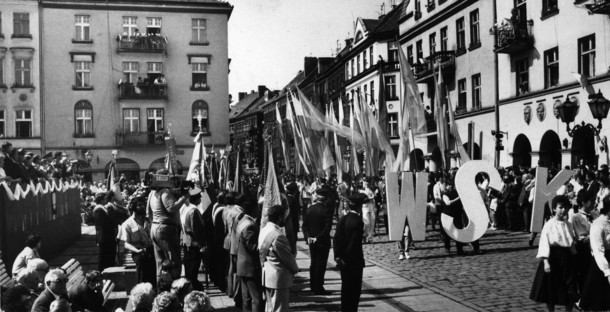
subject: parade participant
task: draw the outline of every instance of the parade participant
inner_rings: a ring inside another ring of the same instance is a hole
[[[268,223],[261,229],[258,241],[259,257],[262,268],[262,285],[265,289],[266,299],[266,311],[289,311],[289,289],[293,284],[294,276],[298,271],[298,266],[294,256],[291,251],[287,237],[283,233],[282,227],[285,225],[285,217],[286,213],[285,208],[280,205],[275,205],[268,208]]]
[[[99,271],[90,271],[85,276],[85,282],[75,286],[68,291],[68,295],[75,311],[99,311],[103,310],[104,297],[102,293],[103,281]]]
[[[600,211],[600,216],[592,222],[590,233],[590,242],[593,258],[590,263],[585,281],[582,290],[579,305],[581,309],[591,311],[605,311],[610,310],[610,298],[608,295],[610,292],[610,234],[610,199],[606,198],[603,203],[603,207]]]
[[[260,262],[258,245],[259,229],[255,222],[254,216],[256,212],[256,206],[252,203],[245,203],[244,206],[246,214],[241,218],[237,225],[236,232],[238,236],[238,250],[236,266],[236,273],[240,280],[242,297],[242,310],[249,312],[264,311],[263,289],[261,287],[261,277],[262,271]]]
[[[229,266],[226,278],[228,286],[227,291],[227,295],[239,302],[241,301],[241,296],[234,296],[240,289],[239,283],[236,277],[236,265],[238,241],[238,237],[235,232],[237,224],[244,214],[243,208],[236,204],[237,193],[232,192],[227,195],[227,206],[224,210],[223,215],[223,220],[225,227],[225,236],[223,248],[228,251],[230,256],[229,261]]]
[[[375,196],[368,180],[363,180],[363,188],[359,191],[368,197],[368,201],[363,204],[362,210],[362,214],[364,225],[364,235],[363,239],[365,243],[373,243],[373,236],[375,220],[375,203],[374,198]]]
[[[27,267],[28,262],[33,259],[40,258],[38,250],[40,249],[41,245],[41,236],[34,234],[29,234],[26,240],[26,246],[17,256],[13,264],[12,271],[13,277],[16,277],[19,272]]]
[[[453,181],[446,181],[445,191],[443,195],[444,206],[441,212],[453,217],[453,223],[456,227],[461,229],[468,223],[468,219],[463,207],[461,200],[457,192]],[[450,253],[450,241],[451,239],[445,231],[443,226],[441,224],[441,232],[443,236],[444,244],[446,252]],[[464,243],[456,241],[457,255],[463,255],[463,249]],[[477,240],[471,243],[474,253],[480,253],[479,241]]]
[[[364,257],[362,247],[362,239],[364,224],[360,215],[363,203],[368,199],[363,193],[356,193],[348,198],[348,202],[350,211],[339,220],[334,237],[333,246],[335,260],[341,273],[341,310],[345,312],[357,311],[360,299],[363,273],[363,269],[365,265]]]
[[[217,202],[212,210],[212,217],[214,230],[212,239],[211,252],[214,256],[211,262],[211,266],[212,268],[210,276],[211,279],[221,292],[227,292],[227,280],[226,278],[230,261],[229,251],[223,248],[226,229],[223,220],[224,209],[226,209],[226,200],[227,192],[220,192],[217,197]]]
[[[333,210],[326,205],[326,200],[332,191],[329,187],[322,187],[316,191],[316,196],[314,202],[305,212],[303,218],[303,233],[305,241],[309,246],[311,259],[310,266],[310,289],[317,295],[327,295],[331,292],[326,291],[323,286],[329,252],[331,245],[330,233],[332,226]]]
[[[181,240],[182,250],[184,257],[184,275],[193,285],[196,290],[203,290],[203,285],[198,280],[198,274],[202,259],[202,254],[201,249],[205,244],[205,234],[200,211],[198,210],[198,206],[201,202],[201,188],[190,189],[190,195],[187,201],[180,210],[180,217],[182,225]]]
[[[433,196],[434,202],[436,209],[436,216],[433,215],[431,223],[433,230],[437,221],[442,232],[442,226],[440,223],[440,214],[444,205],[442,197],[443,193],[445,190],[445,179],[442,173],[436,177],[436,182],[433,187]]]
[[[107,205],[105,193],[97,193],[95,199],[96,206],[93,211],[93,217],[96,229],[96,240],[99,248],[98,263],[98,269],[101,273],[105,268],[114,266],[116,262],[117,248],[117,243],[118,227],[121,223],[118,219],[115,211],[112,206]]]
[[[398,243],[399,255],[399,260],[411,259],[410,258],[409,252],[411,245],[411,239],[412,239],[410,231],[409,223],[407,218],[405,218],[405,224],[404,228],[403,237]]]
[[[144,197],[134,197],[128,204],[128,209],[133,213],[121,226],[121,233],[120,238],[125,244],[125,249],[131,251],[132,258],[136,266],[136,274],[138,283],[150,283],[156,286],[156,272],[153,243],[150,234],[151,225],[149,220],[146,216],[146,202]]]
[[[351,188],[350,186],[351,182],[351,178],[348,174],[344,175],[343,180],[337,187],[337,191],[339,199],[339,208],[342,214],[346,214],[349,210],[348,203],[348,199],[347,199],[351,194]]]
[[[577,196],[577,205],[573,205],[573,213],[569,217],[569,223],[573,226],[575,238],[575,247],[577,252],[575,257],[576,275],[579,289],[582,290],[586,276],[592,257],[590,251],[589,235],[592,219],[590,213],[594,205],[594,198],[586,189],[581,189]]]
[[[299,195],[298,187],[295,182],[290,182],[285,186],[286,192],[286,197],[289,209],[290,209],[290,215],[294,232],[293,236],[295,236],[294,239],[296,242],[296,236],[299,230],[299,220],[301,216],[306,210],[301,211],[301,207]]]
[[[312,194],[310,191],[311,185],[310,180],[308,176],[303,176],[302,182],[301,184],[300,191],[303,207],[303,209],[306,209],[311,203],[311,198]]]
[[[35,301],[32,307],[31,312],[45,312],[49,311],[50,306],[53,301],[57,299],[62,298],[68,300],[66,285],[68,279],[62,269],[52,269],[45,277],[45,289]]]
[[[599,190],[600,186],[599,182],[598,182],[596,177],[596,173],[592,171],[589,171],[586,175],[586,189],[589,194],[596,195]]]
[[[174,279],[179,278],[181,273],[180,244],[180,232],[181,230],[179,210],[188,199],[189,193],[185,192],[177,201],[175,195],[167,188],[152,188],[148,201],[147,216],[152,220],[151,233],[155,254],[157,277],[159,279],[162,264],[164,260],[171,260],[173,267],[171,274]],[[156,174],[165,175],[169,174],[167,169],[160,169]]]
[[[569,205],[569,200],[564,196],[559,195],[552,199],[552,206],[554,213],[553,218],[546,222],[540,234],[540,240],[538,250],[537,258],[541,259],[530,293],[530,299],[539,302],[546,303],[547,307],[549,311],[554,311],[555,305],[564,305],[567,311],[571,311],[577,295],[577,287],[573,253],[576,253],[574,242],[574,234],[571,226],[567,221],[567,213]]]

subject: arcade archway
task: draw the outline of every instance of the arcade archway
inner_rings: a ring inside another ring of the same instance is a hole
[[[414,149],[410,154],[410,163],[409,167],[411,171],[420,171],[424,169],[425,167],[425,161],[423,157],[423,151],[420,149]]]
[[[552,130],[548,130],[543,136],[541,140],[539,152],[540,161],[539,165],[544,167],[551,168],[555,168],[560,169],[562,165],[561,152],[561,142],[558,135]]]
[[[481,155],[481,151],[479,145],[476,143],[473,144],[472,149],[471,148],[471,142],[467,142],[463,144],[464,149],[466,150],[472,160],[478,160],[482,159]]]
[[[513,145],[513,150],[512,154],[513,160],[513,167],[517,168],[521,166],[528,168],[532,167],[531,166],[531,154],[532,150],[530,140],[523,134],[519,134],[516,138]]]
[[[124,174],[128,180],[134,180],[138,181],[140,178],[140,168],[138,164],[133,160],[126,158],[117,158],[116,161],[116,167],[119,175]],[[112,162],[109,162],[105,167],[106,176],[108,171],[109,167]]]
[[[571,152],[571,164],[572,168],[576,168],[582,158],[585,165],[593,165],[597,166],[598,162],[598,156],[595,149],[595,134],[593,130],[589,127],[585,126],[580,128],[574,132],[573,136]]]

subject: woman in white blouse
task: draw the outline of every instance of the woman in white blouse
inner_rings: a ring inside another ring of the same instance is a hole
[[[574,260],[575,250],[573,229],[567,220],[567,215],[570,204],[569,200],[566,196],[558,195],[552,201],[552,207],[554,214],[553,218],[546,222],[540,234],[540,240],[538,250],[537,258],[541,259],[530,294],[530,299],[539,302],[545,302],[549,311],[554,311],[555,305],[564,305],[567,311],[572,311],[572,308],[577,298],[577,290]]]
[[[603,311],[610,310],[610,268],[609,264],[610,258],[610,223],[609,219],[610,213],[610,199],[606,198],[603,202],[603,206],[600,210],[600,216],[592,222],[590,233],[590,241],[592,253],[594,258],[589,266],[589,270],[583,286],[580,303],[579,304],[582,309],[590,311]]]

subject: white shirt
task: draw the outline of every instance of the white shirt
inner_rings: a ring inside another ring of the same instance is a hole
[[[569,222],[556,220],[554,217],[545,223],[540,234],[540,240],[538,250],[537,258],[548,258],[550,254],[550,247],[554,246],[565,247],[572,247],[574,240],[574,236],[572,226]]]
[[[258,248],[260,248],[265,240],[268,234],[277,229],[281,231],[282,229],[277,225],[269,221],[260,231],[258,239]]]
[[[606,277],[610,275],[610,266],[607,259],[605,257],[605,252],[610,246],[610,222],[606,215],[602,215],[592,223],[590,234],[590,241],[591,245],[592,253],[597,264],[600,269]]]
[[[433,187],[433,195],[435,199],[439,199],[442,200],[442,192],[444,191],[445,187],[446,186],[438,181]]]
[[[577,240],[581,240],[589,235],[591,225],[587,219],[586,215],[581,211],[572,214],[569,218],[569,222],[572,224],[574,231],[575,237]]]

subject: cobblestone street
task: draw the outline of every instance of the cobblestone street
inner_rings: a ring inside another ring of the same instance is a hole
[[[365,259],[425,287],[477,310],[486,311],[546,311],[544,304],[537,304],[529,299],[529,293],[538,263],[536,256],[537,249],[528,247],[529,234],[521,232],[489,231],[480,241],[482,254],[475,255],[469,246],[465,247],[466,255],[458,256],[452,242],[451,254],[446,254],[438,231],[428,231],[426,242],[416,242],[416,248],[410,251],[411,259],[399,261],[396,242],[387,242],[387,235],[375,236],[375,244],[364,244]]]

